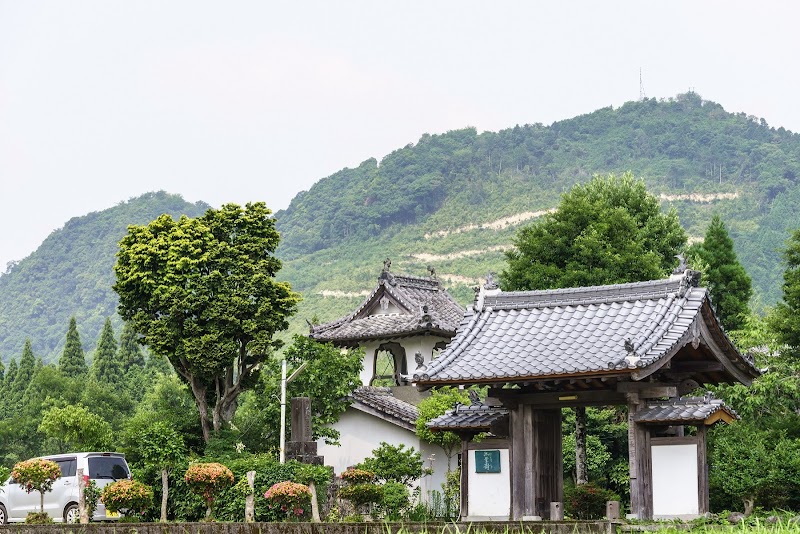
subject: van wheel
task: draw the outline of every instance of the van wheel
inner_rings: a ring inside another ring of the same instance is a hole
[[[0,504],[0,524],[7,524],[8,522],[7,512],[5,507],[3,506],[5,505]]]
[[[70,503],[64,510],[63,517],[65,523],[78,523],[80,518],[79,515],[78,505],[74,503]]]

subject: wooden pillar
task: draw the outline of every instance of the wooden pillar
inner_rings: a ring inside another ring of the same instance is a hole
[[[535,515],[533,495],[534,491],[533,484],[533,449],[531,445],[533,440],[532,423],[532,411],[530,405],[518,404],[510,409],[509,428],[509,451],[511,468],[510,472],[511,520],[520,520],[524,517]]]
[[[520,404],[510,409],[510,442],[511,520],[520,520],[526,517],[538,516],[546,518],[550,516],[550,502],[563,502],[563,462],[561,445],[561,409],[538,409],[528,404]]]
[[[469,515],[469,509],[468,505],[469,499],[469,489],[468,485],[470,465],[468,443],[471,436],[462,435],[461,460],[460,483],[460,517],[463,519]]]
[[[550,502],[563,502],[563,465],[562,446],[561,409],[533,409],[533,425],[535,454],[534,455],[535,497],[536,515],[547,519],[551,518]]]
[[[707,428],[702,422],[697,429],[697,454],[698,484],[698,510],[699,514],[704,514],[710,511],[709,498],[709,487],[707,453]]]
[[[652,499],[652,460],[650,448],[650,433],[644,425],[637,424],[633,418],[637,411],[643,406],[637,393],[627,393],[628,403],[628,439],[630,483],[631,512],[637,519],[652,519],[653,512]]]

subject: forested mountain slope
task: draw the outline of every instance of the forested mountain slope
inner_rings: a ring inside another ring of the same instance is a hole
[[[296,196],[287,209],[276,214],[283,241],[277,253],[285,265],[278,277],[288,280],[304,299],[291,330],[306,331],[305,320],[328,320],[353,309],[376,282],[384,258],[391,257],[393,271],[426,276],[429,264],[462,304],[472,300],[472,287],[489,271],[501,272],[505,264],[504,254],[518,228],[557,205],[560,193],[598,173],[634,171],[662,201],[665,209],[675,207],[690,237],[702,237],[713,213],[720,213],[735,243],[738,256],[754,280],[757,310],[780,299],[782,271],[780,251],[791,230],[800,226],[800,135],[772,127],[755,117],[731,113],[691,92],[673,99],[630,102],[617,109],[608,108],[547,126],[536,124],[479,134],[472,128],[427,136],[378,160],[369,159],[354,169],[343,169]],[[106,316],[115,315],[116,297],[112,290],[115,247],[128,224],[144,224],[162,213],[200,215],[208,206],[190,204],[175,196],[155,192],[104,211],[73,219],[49,237],[41,247],[0,279],[0,356],[5,360],[20,356],[25,338],[30,336],[36,354],[54,360],[60,353],[70,315],[76,315],[85,349],[92,350]]]
[[[764,121],[742,113],[727,113],[721,106],[691,93],[667,100],[645,99],[545,126],[538,124],[479,134],[470,128],[439,135],[428,135],[380,160],[368,159],[355,169],[344,169],[318,182],[309,191],[298,194],[287,209],[277,214],[285,266],[284,274],[306,298],[300,312],[307,319],[327,320],[357,304],[359,292],[373,285],[384,257],[392,257],[393,269],[422,275],[430,263],[463,302],[471,298],[469,287],[489,270],[500,271],[504,265],[504,254],[517,227],[556,205],[560,193],[598,173],[631,171],[645,180],[650,191],[662,198],[665,210],[674,206],[690,236],[701,237],[714,211],[722,216],[735,242],[740,259],[754,279],[757,307],[772,304],[780,297],[781,272],[780,253],[789,230],[800,226],[800,135],[769,127]]]
[[[105,210],[71,219],[60,229],[53,232],[35,252],[14,266],[0,278],[0,355],[5,362],[13,357],[19,359],[26,338],[30,338],[34,353],[48,361],[56,360],[62,351],[69,319],[74,314],[85,351],[93,350],[106,318],[113,317],[118,328],[120,320],[116,314],[117,298],[111,287],[114,281],[113,268],[118,241],[126,234],[128,224],[146,224],[162,213],[169,213],[176,217],[185,214],[192,217],[202,214],[209,207],[203,203],[192,204],[184,201],[180,196],[160,192],[146,194]]]

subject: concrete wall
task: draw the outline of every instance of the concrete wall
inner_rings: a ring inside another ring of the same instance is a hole
[[[153,523],[125,523],[121,524],[93,523],[86,525],[28,525],[0,526],[0,533],[5,534],[402,534],[422,534],[458,534],[466,532],[486,532],[490,534],[571,534],[614,534],[616,529],[613,523],[606,521],[580,522],[517,522],[434,523],[385,523],[381,522],[361,523],[174,523],[167,524]]]

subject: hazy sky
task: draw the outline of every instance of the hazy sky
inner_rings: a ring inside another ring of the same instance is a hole
[[[772,125],[800,131],[800,78],[798,67],[800,9],[792,2],[631,1],[625,2],[376,1],[266,2],[14,0],[0,0],[0,273],[8,261],[23,259],[69,218],[105,208],[148,191],[164,190],[215,205],[264,199],[274,211],[286,207],[293,196],[326,175],[416,141],[421,135],[467,126],[489,131],[537,121],[546,124],[638,98],[640,67],[647,97],[670,97],[690,89],[730,110],[763,117]]]

